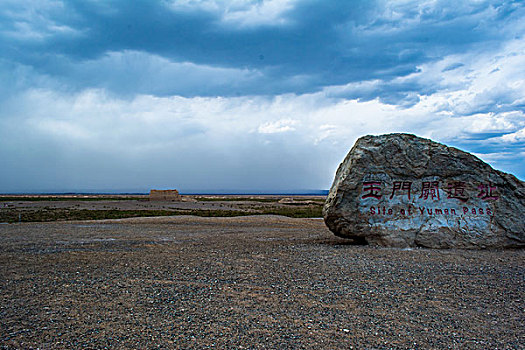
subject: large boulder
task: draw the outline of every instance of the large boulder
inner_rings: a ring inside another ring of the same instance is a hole
[[[408,134],[390,134],[378,136],[367,136],[359,138],[338,169],[323,210],[324,222],[335,235],[374,245],[400,247],[462,248],[505,248],[525,246],[525,183],[512,175],[496,170],[476,157],[461,150]]]

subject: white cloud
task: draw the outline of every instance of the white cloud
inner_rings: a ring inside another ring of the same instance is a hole
[[[67,25],[59,23],[53,19],[53,14],[59,12],[64,11],[65,7],[63,1],[47,0],[26,2],[22,1],[5,0],[2,5],[6,15],[12,21],[10,25],[4,26],[0,25],[0,33],[6,37],[18,40],[39,41],[55,36],[61,35],[70,36],[80,36],[82,32]]]
[[[261,26],[276,26],[288,24],[289,20],[285,16],[287,12],[291,10],[297,2],[297,0],[235,0],[231,1],[217,0],[175,0],[166,2],[169,7],[175,11],[183,11],[187,12],[202,11],[214,13],[220,15],[220,20],[223,24],[249,28]]]
[[[518,145],[523,142],[525,126],[522,112],[491,113],[462,116],[436,114],[435,104],[424,100],[409,108],[402,108],[373,100],[362,102],[355,100],[334,100],[323,93],[269,97],[156,97],[143,94],[127,100],[109,95],[102,90],[87,90],[80,93],[68,94],[46,90],[29,90],[4,105],[4,114],[0,122],[0,158],[9,159],[16,155],[16,163],[10,167],[13,171],[26,172],[32,168],[36,160],[21,150],[34,148],[44,174],[52,169],[65,169],[63,174],[52,173],[50,182],[74,185],[89,183],[93,187],[108,186],[130,188],[145,186],[176,186],[183,189],[214,188],[245,189],[328,188],[338,165],[359,136],[395,132],[409,132],[447,143],[461,141],[468,133],[503,132],[503,136],[489,140],[493,145]],[[498,151],[486,151],[481,159],[491,159],[497,168],[525,171],[509,159],[519,157],[519,152],[502,149]],[[28,186],[38,180],[29,176],[26,181],[20,180],[16,186]],[[10,181],[1,178],[12,173],[6,171],[0,178],[5,187]],[[476,145],[483,147],[487,140],[481,139]],[[512,155],[497,158],[506,152]]]
[[[513,133],[508,134],[504,135],[501,137],[502,141],[509,142],[525,142],[525,127]],[[525,120],[525,115],[523,117]]]
[[[269,122],[262,124],[258,127],[258,132],[262,134],[270,134],[287,132],[291,131],[295,131],[294,125],[298,124],[298,120],[288,119],[284,119],[272,122]]]
[[[453,25],[475,23],[478,29],[492,22],[500,14],[498,9],[506,6],[504,3],[487,0],[465,1],[460,2],[448,0],[399,0],[395,1],[381,0],[375,8],[374,20],[358,28],[370,34],[385,32],[391,33],[400,32],[417,27],[422,23],[444,27]],[[519,4],[513,4],[508,7],[515,9],[519,8]]]
[[[291,10],[297,1],[295,0],[264,0],[262,1],[245,1],[245,6],[231,10],[229,9],[225,11],[222,18],[223,22],[228,24],[239,25],[242,27],[252,27],[264,25],[283,25],[288,23],[288,19],[284,16],[286,12]]]
[[[491,48],[484,47],[468,53],[450,55],[436,61],[419,66],[417,72],[388,80],[377,79],[365,81],[353,82],[345,85],[324,87],[324,91],[328,96],[365,99],[375,96],[388,101],[391,94],[397,97],[390,99],[392,104],[402,105],[404,101],[398,95],[403,94],[408,98],[414,95],[421,100],[420,105],[437,113],[442,112],[457,116],[491,112],[500,113],[514,110],[523,104],[525,93],[525,77],[522,73],[522,68],[525,64],[525,40],[516,39],[508,42],[496,51]],[[410,106],[416,104],[411,100]]]

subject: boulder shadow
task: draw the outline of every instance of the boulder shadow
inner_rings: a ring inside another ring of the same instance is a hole
[[[362,237],[348,238],[344,238],[332,237],[334,238],[317,239],[314,243],[323,245],[338,246],[364,246],[368,245],[368,242]]]

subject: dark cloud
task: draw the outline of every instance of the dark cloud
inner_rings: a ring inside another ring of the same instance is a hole
[[[119,1],[109,3],[98,1],[68,1],[59,6],[43,6],[38,16],[29,12],[24,20],[3,14],[1,39],[4,59],[31,67],[40,74],[52,77],[73,88],[103,87],[118,93],[146,93],[162,95],[202,96],[248,94],[264,94],[301,93],[317,91],[324,87],[371,79],[390,80],[416,72],[418,66],[452,53],[461,53],[477,45],[494,45],[513,33],[500,30],[502,26],[511,27],[524,11],[519,2],[486,1],[470,4],[441,1],[432,5],[420,5],[416,2],[407,5],[378,1],[302,1],[281,15],[286,19],[285,24],[244,26],[238,23],[224,21],[222,11],[205,10],[200,7],[181,9],[169,7],[167,1]],[[189,84],[176,74],[162,71],[166,63],[178,64],[190,62],[198,66],[254,72],[250,78],[233,74],[222,82],[217,82],[205,75],[189,71]],[[116,52],[138,52],[161,59],[154,65],[115,61],[111,67],[106,56]],[[408,85],[406,92],[384,91],[382,98],[386,101],[413,99]],[[13,35],[21,27],[24,22],[28,33]],[[6,9],[21,7],[9,2]],[[203,89],[210,79],[212,84]]]

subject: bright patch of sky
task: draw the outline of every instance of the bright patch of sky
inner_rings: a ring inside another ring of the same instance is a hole
[[[521,1],[345,1],[225,1],[213,0],[191,1],[7,1],[0,6],[0,192],[101,191],[146,191],[152,188],[179,188],[182,192],[227,190],[272,192],[329,188],[336,169],[357,138],[367,134],[409,132],[472,152],[498,169],[525,179],[525,20],[525,7]]]

